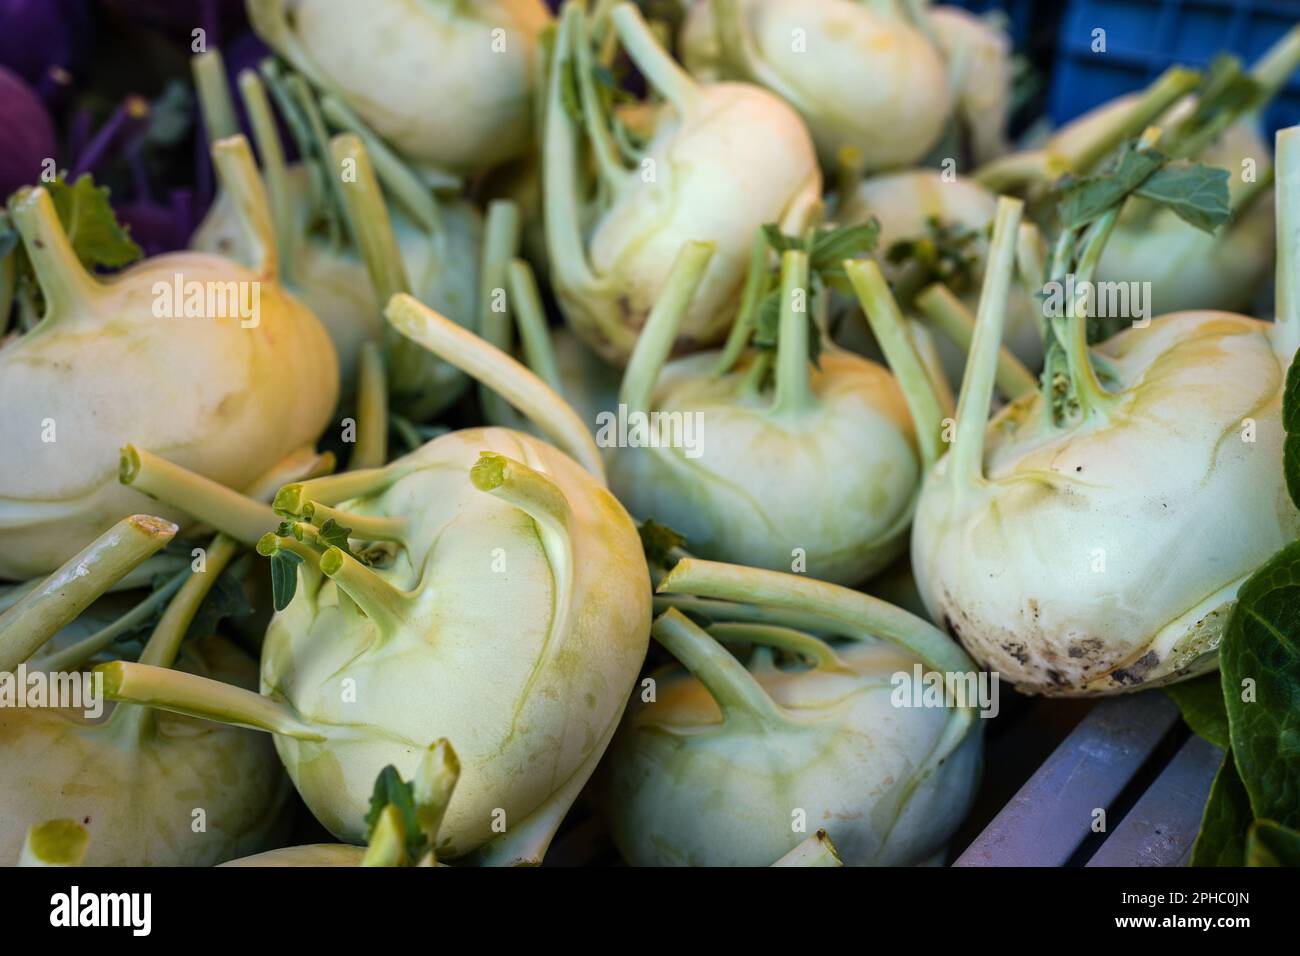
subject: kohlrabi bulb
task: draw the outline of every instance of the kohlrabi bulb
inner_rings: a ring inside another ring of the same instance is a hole
[[[461,171],[479,171],[522,155],[531,146],[533,85],[539,35],[551,20],[542,0],[421,0],[373,0],[360,12],[353,0],[248,0],[249,16],[258,35],[317,86],[341,97],[373,130],[413,161]]]
[[[44,105],[34,91],[15,74],[0,65],[0,141],[4,144],[0,151],[0,202],[20,186],[38,183],[47,162],[54,160],[55,142],[53,128]],[[0,311],[8,304],[0,297]]]
[[[708,263],[709,248],[696,243],[686,247],[629,365],[617,416],[609,415],[596,434],[598,443],[608,448],[611,487],[633,514],[668,525],[685,536],[694,554],[776,570],[798,570],[835,583],[856,584],[885,565],[903,549],[924,463],[937,454],[940,410],[898,316],[892,316],[887,353],[913,376],[908,387],[921,393],[923,424],[915,427],[904,390],[886,368],[834,347],[823,349],[815,367],[808,356],[810,330],[808,257],[802,252],[785,252],[781,278],[781,312],[776,354],[755,348],[739,354],[733,363],[717,352],[699,353],[661,367],[693,288]]]
[[[819,631],[850,640],[833,646],[801,630],[775,624],[719,623],[704,631],[671,606],[654,624],[653,635],[683,664],[652,673],[653,693],[637,694],[612,745],[606,773],[606,810],[615,844],[630,865],[763,866],[793,849],[803,837],[795,824],[828,830],[845,865],[916,865],[939,855],[972,804],[981,765],[981,734],[973,700],[947,699],[933,692],[927,706],[917,706],[928,683],[948,688],[948,678],[976,678],[971,660],[932,625],[872,597],[804,577],[686,559],[659,586],[660,595],[688,594],[761,606],[771,620],[779,621],[783,612],[820,618]],[[718,643],[754,645],[746,666]],[[777,665],[772,651],[779,651],[788,662]]]
[[[943,623],[982,664],[1026,692],[1061,696],[1116,693],[1171,682],[1215,668],[1221,635],[1239,587],[1269,556],[1300,534],[1300,519],[1283,483],[1281,401],[1285,375],[1300,338],[1295,279],[1300,191],[1300,130],[1279,134],[1279,319],[1277,325],[1219,311],[1169,314],[1088,348],[1083,320],[1068,320],[1070,345],[1048,401],[1037,391],[1024,395],[987,422],[995,344],[999,336],[1012,255],[1006,229],[1016,214],[1000,209],[990,273],[956,421],[954,446],[930,474],[917,507],[911,547],[916,580],[933,620]]]
[[[10,208],[44,296],[46,311],[37,328],[0,346],[0,445],[7,450],[0,460],[0,577],[21,578],[47,573],[121,517],[142,509],[145,499],[117,482],[119,448],[131,440],[164,450],[172,459],[230,488],[244,488],[289,456],[313,444],[329,420],[338,396],[338,364],[331,342],[316,317],[277,283],[273,240],[263,190],[246,143],[240,138],[220,142],[213,148],[219,171],[261,253],[254,269],[222,257],[192,252],[157,256],[104,279],[93,276],[79,263],[47,192],[40,187],[19,196]]]
[[[625,3],[615,7],[611,18],[624,47],[650,84],[666,97],[651,138],[636,156],[622,155],[595,83],[595,59],[579,2],[565,6],[549,82],[544,165],[544,193],[552,285],[563,314],[574,331],[608,362],[625,364],[648,313],[664,287],[672,261],[685,241],[715,242],[717,253],[680,331],[676,348],[683,353],[720,340],[733,318],[754,230],[766,222],[783,221],[796,233],[820,193],[821,180],[811,140],[797,114],[779,98],[758,87],[739,83],[695,83],[660,46],[634,6]],[[582,132],[594,148],[599,192],[589,204],[579,187],[587,160],[578,149]],[[582,117],[571,116],[567,93],[576,83]]]
[[[650,618],[648,572],[637,528],[605,486],[598,449],[577,416],[536,377],[495,349],[407,296],[397,296],[386,310],[390,323],[446,360],[492,384],[515,406],[526,409],[582,463],[533,436],[499,427],[453,431],[385,467],[287,485],[277,498],[277,509],[291,517],[282,537],[267,535],[258,549],[273,558],[273,575],[293,581],[293,596],[272,621],[263,644],[261,696],[129,664],[106,664],[108,695],[274,731],[278,750],[302,797],[323,824],[342,840],[359,842],[374,776],[389,763],[408,774],[430,743],[444,736],[456,746],[463,772],[439,837],[439,854],[457,858],[482,849],[481,860],[537,860],[611,738],[646,651]]]
[[[370,167],[368,151],[364,169],[344,179],[332,156],[317,101],[301,76],[285,75],[268,62],[262,75],[247,69],[238,78],[242,102],[254,132],[276,233],[280,282],[319,316],[339,354],[342,395],[354,394],[362,345],[384,339],[382,308],[388,290],[378,287],[365,258],[368,237],[391,226],[392,237],[380,254],[395,253],[402,266],[404,290],[466,327],[474,327],[483,231],[481,214],[464,200],[438,201],[397,159],[386,152],[381,163],[387,193],[361,180]],[[393,386],[401,411],[423,418],[437,413],[460,396],[469,381],[459,371],[420,352],[416,368],[395,368]],[[235,108],[227,88],[226,73],[220,53],[214,49],[193,58],[192,65],[204,120],[213,140],[235,130]],[[220,192],[190,241],[191,247],[249,262],[254,256],[226,192]],[[268,84],[295,139],[302,162],[287,166],[267,91]],[[411,379],[418,380],[420,409],[412,413],[400,393],[413,391]],[[364,209],[359,229],[348,219],[346,204],[359,199]]]
[[[49,672],[28,661],[24,688],[30,696],[38,671],[52,692],[81,689],[80,700],[50,700],[46,705],[0,706],[0,773],[7,785],[0,789],[0,859],[16,860],[29,827],[52,817],[69,818],[83,824],[90,836],[87,866],[206,866],[265,848],[281,828],[289,787],[270,741],[260,734],[129,704],[109,705],[107,715],[94,713],[105,705],[88,676],[77,671]],[[136,515],[120,523],[66,564],[26,600],[0,618],[0,666],[10,694],[22,672],[10,662],[27,659],[23,648],[44,639],[58,614],[66,617],[109,584],[103,575],[119,576],[142,558],[176,533],[174,524]],[[139,659],[169,676],[181,671],[245,688],[257,686],[257,664],[235,645],[211,634],[181,642],[204,598],[238,549],[233,542],[220,538],[207,549],[205,570],[190,575],[172,600]]]
[[[825,166],[834,166],[845,146],[855,150],[865,170],[874,171],[909,165],[921,160],[936,143],[949,120],[953,104],[944,58],[927,34],[917,26],[903,4],[840,0],[702,0],[691,8],[678,40],[683,62],[701,80],[736,79],[763,85],[789,102],[807,122]]]
[[[961,128],[961,138],[972,160],[979,165],[1003,154],[1008,150],[1007,132],[1012,90],[1012,43],[1007,33],[987,20],[956,6],[936,6],[928,12],[928,21],[947,60],[950,78],[956,83],[956,116]]]
[[[1096,275],[1099,281],[1144,283],[1148,316],[1192,309],[1248,310],[1268,279],[1274,256],[1274,227],[1271,191],[1266,186],[1272,161],[1271,150],[1259,133],[1257,116],[1237,121],[1196,157],[1198,162],[1228,170],[1230,196],[1237,218],[1226,228],[1212,235],[1187,223],[1170,210],[1138,199],[1129,203],[1105,249]],[[1092,131],[1132,105],[1136,97],[1122,97],[1077,119],[1057,135],[1068,140],[1091,135]],[[1172,109],[1162,125],[1172,125],[1192,112],[1196,102],[1189,97]]]
[[[307,171],[296,165],[288,171],[294,217],[292,228],[301,239],[293,245],[293,261],[280,264],[282,283],[320,318],[339,355],[342,393],[349,394],[355,384],[361,346],[366,342],[383,340],[382,304],[374,292],[364,261],[350,244],[334,242],[309,230],[309,219],[312,208],[308,193]],[[443,233],[432,236],[396,209],[389,212],[400,253],[415,295],[436,310],[469,325],[475,309],[482,230],[482,217],[470,203],[458,201],[439,203]],[[220,194],[190,241],[191,248],[247,261],[248,251],[228,194]],[[445,366],[440,378],[451,400],[462,390],[465,377]]]
[[[994,219],[997,197],[973,180],[938,170],[916,169],[867,178],[836,207],[840,226],[866,222],[873,216],[880,225],[877,244],[881,265],[891,283],[912,284],[905,274],[916,266],[916,255],[905,255],[895,264],[887,254],[901,242],[943,253],[941,246],[948,243],[953,254],[970,262],[967,274],[958,276],[956,295],[969,307],[976,305],[988,254],[988,231]],[[1004,334],[1006,347],[1030,369],[1037,369],[1042,363],[1043,347],[1037,304],[1019,284],[1011,289]],[[959,384],[966,352],[941,335],[936,341],[940,357],[951,382]]]

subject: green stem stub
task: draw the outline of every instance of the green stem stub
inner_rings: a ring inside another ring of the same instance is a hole
[[[501,486],[504,482],[507,459],[500,455],[483,451],[479,459],[471,469],[470,476],[472,482],[479,491],[491,491]]]

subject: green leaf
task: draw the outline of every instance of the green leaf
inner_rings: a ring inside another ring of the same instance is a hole
[[[332,518],[328,518],[319,529],[318,533],[321,544],[327,547],[336,547],[348,554],[352,554],[348,542],[352,529],[341,526]]]
[[[1292,828],[1300,826],[1300,542],[1294,542],[1274,556],[1242,585],[1220,647],[1221,682],[1229,716],[1231,747],[1254,815]]]
[[[981,235],[979,230],[971,229],[960,223],[943,221],[933,216],[926,218],[926,235],[894,242],[886,251],[885,258],[895,266],[909,265],[909,286],[918,290],[937,282],[945,285],[955,293],[960,294],[975,288],[980,257],[977,242]]]
[[[1168,208],[1188,223],[1211,234],[1231,217],[1228,186],[1229,176],[1228,170],[1184,162],[1169,164],[1156,171],[1137,188],[1134,194]]]
[[[686,541],[684,536],[670,528],[648,519],[639,525],[638,531],[647,560],[653,566],[668,568],[675,564],[676,559],[672,552],[676,549],[685,547]]]
[[[396,808],[403,822],[408,860],[417,860],[422,857],[427,847],[428,840],[421,827],[416,810],[416,803],[413,784],[403,781],[395,766],[389,765],[380,772],[375,783],[366,820],[368,838],[372,836],[382,811],[390,805]]]
[[[1229,745],[1229,732],[1228,719],[1219,673],[1212,673],[1165,688],[1165,693],[1173,699],[1178,706],[1185,721],[1193,731],[1211,743],[1226,749]]]
[[[1233,754],[1228,751],[1213,782],[1203,815],[1200,831],[1193,846],[1190,863],[1193,867],[1243,866],[1245,852],[1245,834],[1251,820],[1249,799],[1238,773]]]
[[[281,549],[270,558],[271,570],[273,606],[275,611],[283,611],[290,603],[296,591],[298,566],[303,563],[303,558],[294,552]]]
[[[1271,820],[1257,820],[1251,825],[1246,841],[1245,861],[1247,866],[1256,867],[1293,867],[1300,866],[1300,832],[1290,828],[1282,826]]]
[[[781,290],[777,288],[768,292],[760,301],[754,315],[754,333],[751,341],[754,346],[763,349],[775,349],[779,336],[779,330],[781,306]]]
[[[800,237],[787,235],[783,233],[778,225],[774,223],[763,224],[763,229],[769,246],[778,254],[788,251],[803,251],[805,242]]]
[[[1138,150],[1130,143],[1123,147],[1118,160],[1110,169],[1094,175],[1080,178],[1067,175],[1058,182],[1054,190],[1058,212],[1063,230],[1071,230],[1090,223],[1121,203],[1148,178],[1166,162],[1166,157],[1155,149]]]
[[[830,272],[843,274],[843,262],[847,259],[857,258],[870,253],[874,250],[879,236],[880,228],[879,221],[873,217],[864,223],[832,229],[818,229],[814,236],[810,258],[810,269],[819,273]]]
[[[1289,494],[1293,502],[1300,508],[1300,351],[1298,351],[1291,364],[1287,375],[1282,405],[1282,420],[1286,435],[1284,444],[1283,461],[1284,474]]]
[[[1213,61],[1205,74],[1198,92],[1195,110],[1175,127],[1171,137],[1175,141],[1192,136],[1212,123],[1216,118],[1225,113],[1233,115],[1252,111],[1264,102],[1265,92],[1261,84],[1244,69],[1239,58],[1223,53]]]
[[[45,185],[74,250],[82,264],[91,269],[96,267],[119,268],[141,258],[144,253],[131,239],[127,230],[119,224],[109,200],[108,187],[96,187],[90,174],[82,174],[71,186],[61,179]]]

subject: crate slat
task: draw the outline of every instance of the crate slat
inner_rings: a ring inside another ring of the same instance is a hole
[[[981,834],[955,862],[956,866],[1063,866],[1090,832],[1094,809],[1110,806],[1179,717],[1173,701],[1158,691],[1102,700],[1062,743]]]
[[[1088,862],[1086,866],[1178,866],[1187,858],[1199,828],[1203,809],[1216,773],[1225,751],[1194,735],[1184,745]]]

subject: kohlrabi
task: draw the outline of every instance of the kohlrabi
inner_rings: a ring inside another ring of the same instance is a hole
[[[470,328],[474,325],[482,228],[479,212],[465,200],[439,200],[377,142],[368,154],[398,202],[388,207],[382,194],[359,183],[355,157],[345,170],[333,157],[318,104],[305,81],[267,64],[263,71],[303,161],[287,166],[262,77],[246,69],[238,81],[260,156],[276,232],[280,281],[322,320],[339,354],[343,395],[352,394],[362,345],[384,339],[383,296],[371,282],[360,246],[367,241],[346,211],[348,194],[361,186],[366,195],[360,229],[368,234],[380,227],[381,206],[385,206],[409,289],[426,304]],[[466,388],[466,377],[416,349],[412,362],[392,362],[394,397],[405,410],[414,402],[416,418],[428,417],[448,405]],[[194,70],[210,138],[216,139],[237,130],[219,53],[213,50],[194,58]],[[191,240],[191,247],[248,261],[251,254],[228,193],[221,192]]]
[[[69,671],[48,671],[30,659],[34,650],[112,583],[171,538],[177,527],[161,519],[137,515],[122,520],[0,617],[0,689],[7,698],[0,708],[0,775],[7,783],[0,791],[0,860],[17,860],[29,827],[53,817],[77,820],[91,836],[85,863],[96,866],[210,865],[265,847],[279,828],[289,788],[269,741],[259,734],[121,703],[103,718],[102,685],[69,661]],[[233,541],[219,536],[204,553],[202,570],[194,570],[173,597],[140,656],[140,663],[171,675],[174,667],[237,687],[255,687],[256,663],[231,643],[207,633],[181,644],[205,597],[239,549]],[[49,688],[47,700],[31,702],[34,686]],[[19,684],[26,696],[22,703],[12,699]]]
[[[53,128],[44,105],[34,92],[15,74],[0,65],[0,143],[4,144],[0,151],[0,200],[24,185],[37,184],[47,164],[55,159],[55,142]],[[7,300],[0,296],[0,310],[7,306]],[[5,250],[0,246],[0,260],[5,257]],[[0,325],[6,316],[0,312]],[[5,266],[0,262],[0,273]]]
[[[350,844],[316,844],[285,847],[221,864],[232,867],[356,866],[377,867],[414,866],[439,866],[438,853],[444,848],[439,839],[439,830],[460,774],[459,760],[449,742],[444,739],[433,744],[422,758],[412,779],[405,782],[393,765],[385,766],[376,779],[365,819],[367,838],[366,848]],[[804,851],[809,859],[825,859],[810,847]],[[808,861],[790,865],[817,865]]]
[[[956,102],[953,119],[958,125],[957,141],[971,160],[978,164],[990,161],[1007,152],[1007,127],[1011,106],[1013,75],[1010,37],[996,25],[957,6],[937,6],[928,11],[928,22],[945,56]]]
[[[117,482],[119,448],[135,440],[224,485],[244,489],[287,459],[308,450],[328,422],[338,395],[337,361],[330,340],[313,314],[276,282],[276,254],[265,195],[245,141],[238,137],[214,145],[216,163],[258,254],[253,269],[219,256],[190,252],[154,257],[107,278],[92,276],[80,262],[74,244],[109,236],[116,227],[104,199],[83,180],[66,191],[80,222],[76,236],[67,235],[46,187],[19,193],[9,204],[45,308],[36,328],[0,346],[0,445],[7,450],[0,460],[0,577],[19,578],[46,574],[123,516],[142,509],[143,498]]]
[[[446,856],[501,862],[538,859],[611,738],[646,651],[650,619],[648,571],[635,525],[604,485],[600,454],[582,421],[534,375],[491,346],[406,296],[397,296],[385,312],[394,327],[481,381],[489,382],[574,456],[522,432],[490,427],[451,432],[385,467],[287,485],[275,503],[286,522],[258,546],[271,559],[279,610],[262,646],[262,695],[131,663],[104,665],[108,695],[271,731],[290,775],[319,821],[344,841],[359,842],[372,782],[386,764],[409,774],[432,741],[445,736],[459,753],[463,771],[438,840]],[[204,485],[136,451],[124,467],[124,478],[200,515],[219,528],[257,527],[264,513],[231,500],[209,511]]]
[[[922,159],[936,143],[950,118],[953,102],[943,55],[931,36],[924,12],[912,0],[701,0],[693,6],[678,38],[682,58],[689,71],[704,81],[730,79],[756,83],[776,93],[792,105],[807,122],[825,166],[834,166],[843,148],[853,149],[867,171],[910,165]]]
[[[338,97],[370,127],[412,161],[459,171],[479,171],[524,154],[531,144],[534,71],[540,33],[551,20],[542,0],[420,0],[374,0],[360,12],[352,0],[247,0],[250,19],[261,38],[318,87]]]
[[[581,4],[573,0],[565,6],[552,60],[547,95],[544,156],[544,197],[552,286],[564,316],[574,331],[608,362],[624,365],[650,310],[663,291],[672,262],[685,241],[713,242],[717,251],[675,342],[678,351],[691,351],[720,340],[733,319],[755,228],[778,220],[797,233],[820,194],[821,180],[811,140],[797,114],[774,94],[744,83],[696,83],[660,46],[634,6],[622,2],[610,14],[614,30],[633,63],[666,101],[655,109],[647,142],[637,141],[612,108],[613,92],[604,84]]]
[[[698,555],[779,570],[800,570],[835,583],[856,584],[889,562],[904,547],[922,471],[938,456],[942,409],[898,310],[870,309],[873,326],[894,372],[827,343],[816,355],[809,340],[822,338],[815,314],[828,293],[809,273],[843,269],[843,260],[854,254],[853,235],[817,231],[807,241],[780,237],[785,250],[779,277],[768,273],[768,243],[761,231],[754,237],[752,266],[736,329],[725,351],[700,353],[665,364],[676,331],[709,262],[709,246],[688,243],[643,331],[624,378],[617,417],[609,414],[596,435],[598,443],[608,448],[611,487],[634,515],[661,521],[682,533]],[[878,272],[856,262],[849,273],[874,302],[885,285]]]
[[[1042,387],[1009,405],[987,423],[997,340],[1001,334],[1020,204],[1002,199],[972,352],[958,408],[953,447],[930,474],[917,507],[911,547],[917,582],[933,620],[944,622],[979,662],[1027,692],[1054,695],[1106,694],[1166,683],[1214,669],[1221,632],[1241,582],[1300,529],[1278,467],[1283,437],[1280,408],[1284,377],[1300,339],[1300,299],[1296,289],[1300,202],[1300,129],[1278,134],[1277,324],[1215,311],[1173,313],[1128,329],[1092,348],[1086,322],[1097,262],[1127,193],[1158,197],[1204,229],[1228,217],[1226,173],[1167,161],[1153,146],[1157,130],[1120,152],[1102,174],[1072,182],[1058,195],[1063,231],[1048,269],[1044,305],[1052,335]]]
[[[908,865],[926,862],[941,852],[971,805],[981,765],[981,735],[974,696],[963,701],[956,688],[978,676],[966,654],[934,626],[875,598],[805,577],[684,558],[657,588],[671,606],[654,622],[653,637],[684,665],[655,671],[643,684],[612,744],[607,770],[607,809],[614,842],[632,865],[761,866],[793,850],[810,828],[826,827],[846,865]],[[704,630],[671,605],[675,595],[696,595],[717,608],[730,600],[765,610],[767,622],[716,623]],[[755,648],[744,665],[723,644]],[[833,645],[805,632],[810,627],[830,637],[847,639]]]

